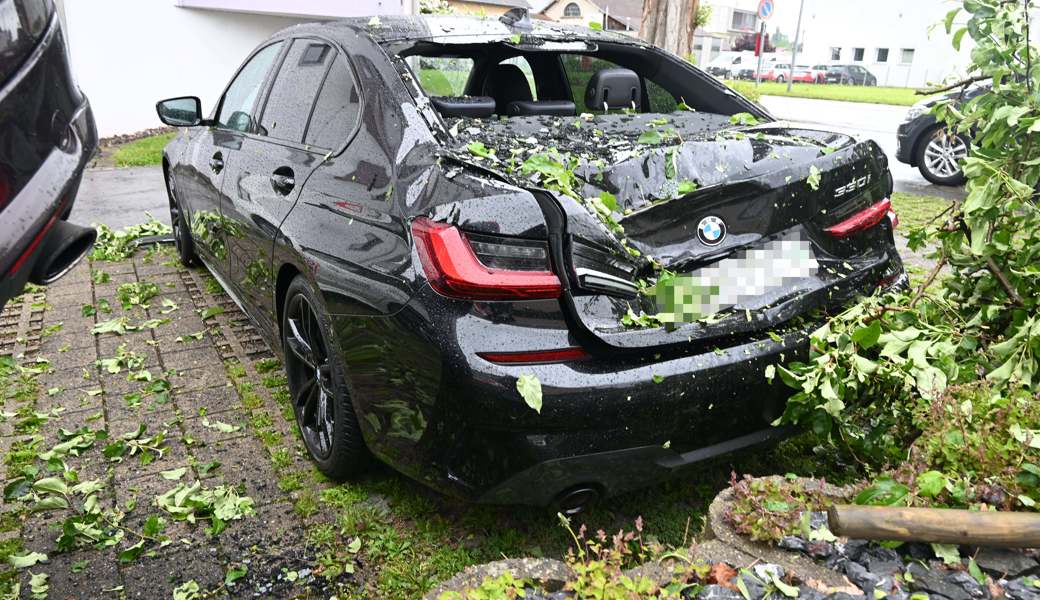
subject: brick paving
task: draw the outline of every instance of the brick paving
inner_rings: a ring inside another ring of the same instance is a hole
[[[46,358],[51,369],[39,376],[34,410],[48,418],[35,432],[20,430],[11,414],[20,408],[12,398],[4,398],[5,419],[0,420],[0,452],[5,456],[35,439],[37,452],[45,451],[59,441],[60,430],[106,430],[110,440],[145,425],[147,436],[166,431],[166,450],[161,458],[148,465],[130,457],[116,463],[102,455],[100,442],[81,456],[66,458],[67,468],[78,472],[80,481],[98,478],[105,484],[100,504],[127,512],[123,524],[138,529],[150,515],[165,516],[168,545],[149,544],[147,553],[130,562],[120,562],[116,553],[130,544],[130,536],[112,548],[83,547],[60,553],[56,543],[66,511],[29,512],[17,501],[4,502],[1,511],[20,525],[0,535],[0,542],[18,535],[25,550],[45,553],[50,560],[19,572],[23,597],[29,597],[29,572],[49,574],[49,598],[171,598],[174,587],[193,579],[209,597],[329,597],[329,582],[305,575],[316,568],[314,551],[306,542],[307,528],[334,518],[319,511],[304,518],[293,508],[299,493],[280,490],[279,477],[288,473],[302,474],[312,491],[325,485],[305,457],[292,424],[276,398],[280,386],[263,385],[261,367],[274,356],[228,297],[208,284],[205,270],[186,270],[173,263],[169,251],[157,254],[140,251],[131,261],[82,264],[42,293],[27,294],[0,313],[0,356],[10,355],[25,366]],[[185,467],[184,483],[200,479],[206,486],[235,485],[255,502],[256,514],[230,523],[217,537],[206,534],[203,527],[169,519],[154,503],[154,498],[179,483],[162,478],[158,472]],[[173,385],[167,400],[146,397],[135,403],[124,398],[144,384],[127,380],[127,373],[108,374],[97,360],[114,356],[121,347],[143,358],[143,367]],[[123,309],[117,296],[120,283],[153,282],[162,292],[148,302],[151,307]],[[133,324],[150,319],[171,319],[152,330],[92,335],[95,324],[121,316]],[[255,392],[247,406],[226,366],[241,364],[248,387]],[[246,564],[248,574],[230,587],[222,584],[229,568]],[[112,312],[84,316],[83,304],[96,304],[106,298]],[[339,578],[340,592],[360,589],[349,575]],[[277,449],[288,449],[289,462],[276,465],[271,456]],[[213,305],[225,308],[223,313],[204,321],[200,313]],[[91,267],[109,274],[106,283],[92,283]],[[229,424],[235,431],[223,432],[205,424],[211,420]],[[215,461],[221,464],[207,473],[199,466]],[[178,305],[175,311],[162,304],[165,298]],[[205,331],[200,340],[189,336]],[[269,373],[281,375],[280,366]]]

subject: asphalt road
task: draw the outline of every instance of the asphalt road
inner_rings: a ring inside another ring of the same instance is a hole
[[[776,117],[796,121],[849,133],[859,138],[874,139],[889,156],[896,190],[925,195],[941,196],[953,199],[963,197],[964,189],[932,185],[925,180],[915,168],[895,161],[896,141],[896,129],[905,116],[907,107],[769,96],[764,96],[760,102]],[[169,223],[167,200],[159,166],[121,169],[110,168],[90,169],[85,173],[71,221],[84,224],[103,223],[115,229],[145,221],[147,213],[164,222]]]
[[[861,139],[874,139],[887,154],[895,182],[895,190],[923,195],[939,196],[954,199],[963,198],[965,194],[963,187],[938,186],[930,183],[921,176],[917,168],[898,162],[895,158],[897,145],[896,130],[903,121],[909,107],[770,96],[763,96],[760,102],[775,117],[819,126],[847,133]]]

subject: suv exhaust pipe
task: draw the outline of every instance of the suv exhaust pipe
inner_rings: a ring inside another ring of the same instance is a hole
[[[69,223],[63,220],[58,220],[54,225],[39,250],[39,256],[29,277],[29,281],[38,285],[47,285],[60,278],[73,268],[92,247],[98,234],[95,229]]]

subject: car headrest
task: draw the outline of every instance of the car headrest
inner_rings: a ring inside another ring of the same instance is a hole
[[[574,102],[557,100],[544,100],[542,101],[515,101],[508,104],[507,109],[507,114],[511,116],[576,116],[576,106]]]
[[[491,117],[495,110],[495,102],[493,98],[484,96],[458,96],[454,97],[434,96],[431,101],[435,108],[442,116],[447,117],[486,118]]]
[[[590,79],[586,89],[585,98],[585,103],[588,108],[594,110],[617,108],[631,108],[634,102],[636,109],[641,105],[641,86],[639,77],[633,70],[621,68],[602,69],[594,73]]]
[[[529,101],[533,99],[529,83],[526,76],[519,66],[512,64],[498,64],[491,69],[484,85],[484,95],[494,97],[496,104],[496,112],[503,115],[509,103],[515,101]]]

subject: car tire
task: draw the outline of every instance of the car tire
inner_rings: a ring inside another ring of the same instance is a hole
[[[282,344],[285,356],[285,367],[294,414],[304,445],[320,471],[332,480],[341,481],[364,470],[369,462],[369,456],[346,382],[345,369],[339,360],[336,352],[332,352],[332,328],[330,320],[316,294],[303,276],[297,275],[288,288],[282,313]]]
[[[785,81],[785,77],[782,75],[778,75],[775,80],[778,83],[784,83]]]
[[[193,267],[198,265],[199,261],[185,212],[178,196],[175,184],[175,180],[168,175],[166,181],[168,192],[172,234],[180,261],[185,267]]]
[[[919,170],[924,178],[935,185],[954,186],[963,184],[965,180],[964,174],[957,161],[967,156],[968,150],[968,140],[963,136],[948,133],[944,127],[939,126],[926,131],[917,143],[916,160]]]

